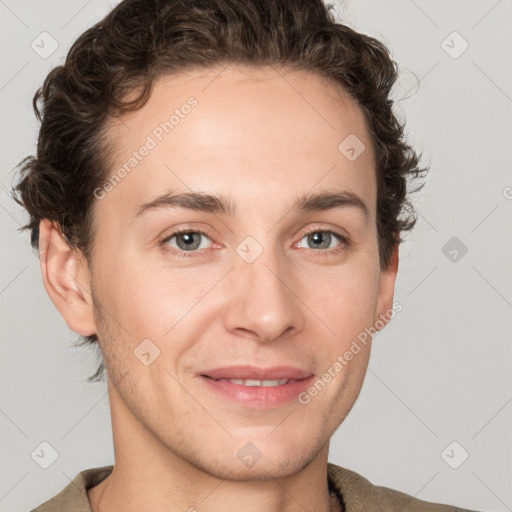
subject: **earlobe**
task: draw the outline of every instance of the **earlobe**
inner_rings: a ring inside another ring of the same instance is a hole
[[[399,262],[399,244],[396,244],[393,248],[388,268],[382,271],[381,272],[379,295],[377,303],[376,314],[374,320],[374,324],[378,330],[382,329],[394,315],[393,312],[393,306],[394,288]]]
[[[90,293],[91,285],[90,273],[84,258],[80,258],[77,250],[70,247],[59,228],[58,224],[47,219],[43,219],[40,223],[39,244],[39,258],[44,286],[50,298],[64,319],[67,325],[75,332],[84,336],[88,336],[96,333],[96,328],[94,320],[92,298]]]

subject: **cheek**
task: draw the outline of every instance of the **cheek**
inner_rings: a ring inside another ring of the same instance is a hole
[[[118,260],[115,264],[103,265],[101,274],[97,276],[102,297],[117,329],[120,331],[121,335],[141,340],[149,338],[163,344],[165,339],[173,339],[173,334],[179,332],[187,325],[191,327],[198,322],[198,315],[205,315],[201,305],[211,299],[207,294],[217,283],[225,271],[221,269],[211,269],[207,271],[199,268],[174,268],[170,266],[152,265],[139,261]]]
[[[326,332],[332,340],[333,347],[340,349],[372,324],[377,303],[379,287],[379,276],[378,267],[368,262],[368,265],[348,265],[321,275],[317,274],[315,278],[303,285],[303,292],[304,301],[323,323]]]

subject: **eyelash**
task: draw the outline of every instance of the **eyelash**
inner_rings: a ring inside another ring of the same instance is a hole
[[[168,248],[167,243],[175,236],[181,234],[200,234],[210,238],[207,233],[199,229],[193,229],[195,230],[184,228],[186,229],[177,230],[173,232],[158,243],[166,250],[176,256],[186,258],[201,256],[202,253],[198,250],[189,251],[177,250],[173,248]],[[339,239],[340,244],[331,249],[309,249],[319,253],[318,255],[327,257],[336,255],[341,251],[351,246],[349,239],[345,236],[333,230],[329,230],[314,228],[303,234],[300,240],[305,237],[313,233],[329,233]],[[203,249],[203,251],[209,251],[213,249]]]

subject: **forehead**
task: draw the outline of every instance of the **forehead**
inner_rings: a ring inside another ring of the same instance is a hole
[[[110,123],[108,135],[115,149],[111,177],[124,167],[123,179],[109,196],[111,200],[120,200],[127,216],[129,209],[170,188],[183,191],[206,190],[212,194],[228,192],[262,198],[295,196],[317,186],[323,189],[334,187],[357,191],[371,207],[375,200],[375,164],[373,150],[362,109],[344,90],[310,71],[265,67],[228,66],[193,70],[160,77],[155,81],[150,98],[143,108],[125,115],[120,121]],[[354,160],[345,150],[355,142],[359,156]]]

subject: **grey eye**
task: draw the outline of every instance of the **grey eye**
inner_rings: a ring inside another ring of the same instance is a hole
[[[209,238],[204,234],[200,232],[194,232],[190,231],[190,232],[175,233],[169,237],[167,243],[173,248],[185,251],[194,251],[194,250],[207,248],[202,243],[202,238]]]
[[[303,247],[302,240],[306,240],[307,245],[308,244],[307,248],[316,249],[328,249],[333,247],[337,244],[330,245],[337,240],[340,240],[338,236],[331,232],[318,230],[308,234],[303,237],[299,243],[299,247]]]

